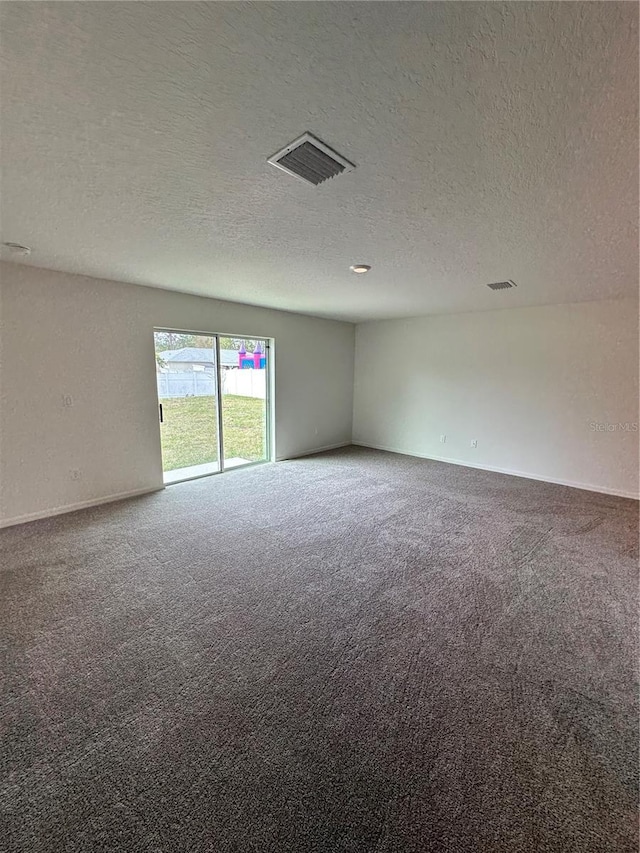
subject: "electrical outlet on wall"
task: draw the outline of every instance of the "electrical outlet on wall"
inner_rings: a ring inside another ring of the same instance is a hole
[[[473,439],[475,440],[471,440],[471,447],[473,448],[477,448],[478,444],[477,440]]]
[[[440,443],[446,443],[446,434],[441,434],[440,437]]]
[[[62,397],[62,403],[63,407],[72,407],[73,405],[73,399],[72,395],[68,394],[63,394]]]
[[[81,479],[82,475],[82,473],[80,469],[71,469],[70,472],[70,479],[74,481],[77,481]]]

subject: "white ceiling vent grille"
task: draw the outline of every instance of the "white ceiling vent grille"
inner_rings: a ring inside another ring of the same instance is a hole
[[[495,290],[503,290],[512,288],[518,286],[511,279],[506,281],[491,283],[487,285],[490,289]]]
[[[316,185],[330,178],[345,172],[353,170],[355,166],[309,133],[307,132],[268,159],[269,163],[284,171],[309,183]]]

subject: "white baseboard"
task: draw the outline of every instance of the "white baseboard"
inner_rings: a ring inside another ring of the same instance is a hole
[[[465,461],[407,451],[392,447],[364,442],[355,439],[351,442],[354,445],[420,458],[436,461],[523,478],[605,494],[637,500],[640,500],[640,494],[606,487],[572,481],[541,476],[516,470],[472,463]]]
[[[284,456],[276,456],[276,462],[291,460],[301,458],[323,452],[349,446],[354,442],[350,441],[347,441],[320,447],[292,455]]]
[[[147,494],[163,490],[164,486],[139,489],[111,495],[101,498],[88,500],[71,504],[60,506],[6,519],[0,519],[0,529],[32,521],[51,517],[79,510]]]

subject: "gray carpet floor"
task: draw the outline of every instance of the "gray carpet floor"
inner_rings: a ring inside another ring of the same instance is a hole
[[[350,448],[306,459],[270,465],[171,487],[161,493],[0,531],[1,627],[5,643],[1,790],[5,824],[0,843],[6,851],[63,851],[375,853],[438,851],[509,853],[636,851],[637,752],[636,645],[638,506],[633,501],[364,449]]]

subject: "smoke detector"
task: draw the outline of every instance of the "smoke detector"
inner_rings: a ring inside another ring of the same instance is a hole
[[[269,158],[268,162],[285,172],[313,185],[317,185],[328,179],[340,174],[353,170],[355,166],[324,143],[307,132]]]
[[[488,284],[487,287],[493,290],[503,290],[513,288],[518,286],[511,279],[506,281],[498,282]]]

